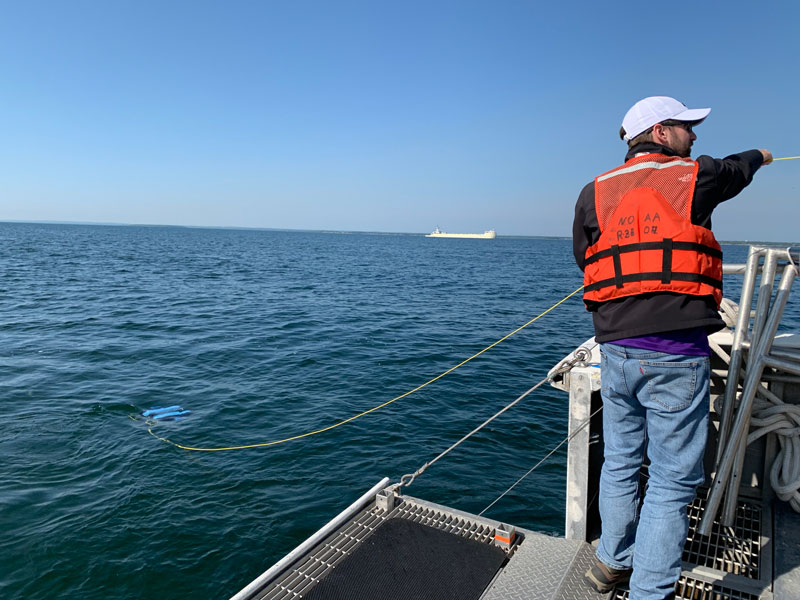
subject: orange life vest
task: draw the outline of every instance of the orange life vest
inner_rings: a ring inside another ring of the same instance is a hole
[[[653,292],[675,292],[684,294],[713,296],[718,307],[722,297],[722,251],[712,232],[691,222],[691,208],[699,164],[688,158],[671,157],[661,154],[646,154],[635,158],[595,179],[595,207],[601,235],[596,243],[586,250],[584,300],[588,302],[602,302],[623,297]]]

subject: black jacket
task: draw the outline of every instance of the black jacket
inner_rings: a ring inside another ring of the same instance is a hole
[[[710,333],[725,326],[717,312],[713,298],[665,292],[658,292],[632,296],[600,303],[589,303],[588,310],[592,311],[596,340],[600,342],[704,326]],[[721,159],[704,156],[697,157],[699,167],[692,204],[691,219],[693,224],[711,229],[711,214],[718,204],[735,196],[752,181],[753,175],[764,161],[760,150],[750,150]],[[595,192],[593,180],[583,188],[576,205],[573,226],[573,252],[578,266],[583,270],[587,248],[598,241],[600,234],[595,208]],[[625,157],[626,161],[641,153],[659,153],[671,156],[677,155],[672,149],[653,143],[642,143],[632,148]]]

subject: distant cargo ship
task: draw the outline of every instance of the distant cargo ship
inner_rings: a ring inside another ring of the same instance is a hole
[[[481,234],[469,233],[449,233],[441,231],[437,226],[431,234],[427,234],[426,237],[447,238],[458,238],[481,239],[492,239],[496,238],[496,230],[488,230]]]

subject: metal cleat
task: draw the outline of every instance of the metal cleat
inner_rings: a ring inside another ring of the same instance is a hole
[[[396,490],[396,486],[391,486],[376,493],[376,505],[378,509],[385,513],[387,513],[394,509],[394,507],[401,503],[402,499]]]
[[[495,529],[494,540],[494,544],[499,547],[505,550],[510,549],[513,544],[515,539],[516,532],[515,527],[503,524],[501,524]]]

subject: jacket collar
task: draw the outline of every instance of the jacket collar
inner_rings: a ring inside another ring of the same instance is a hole
[[[679,156],[676,152],[670,148],[653,142],[645,142],[636,145],[628,151],[625,157],[626,162],[639,154],[657,153],[669,156]]]

